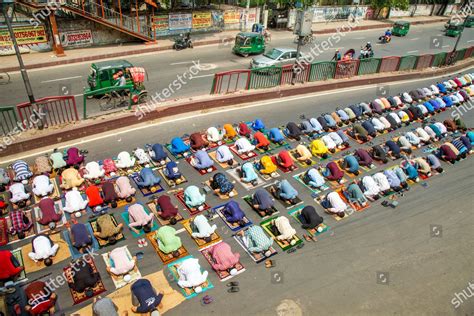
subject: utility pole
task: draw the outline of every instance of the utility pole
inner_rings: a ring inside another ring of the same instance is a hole
[[[453,49],[453,52],[455,52],[462,36],[462,34],[467,23],[467,20],[469,16],[467,13],[462,24],[463,27],[458,37],[457,38],[455,45]]]
[[[14,6],[14,0],[0,0],[0,5],[5,18],[10,37],[17,57],[20,68],[20,70],[25,87],[31,106],[35,109],[34,114],[38,121],[37,125],[39,129],[43,129],[44,125],[41,117],[38,116],[36,101],[33,92],[26,69],[22,59],[21,55],[16,39],[12,25],[11,20],[13,16]]]
[[[296,77],[299,72],[302,71],[300,61],[300,54],[301,50],[302,42],[305,36],[312,35],[312,30],[313,10],[298,10],[296,13],[296,19],[294,28],[294,32],[298,37],[297,49],[295,63],[293,66],[292,78],[291,83],[293,86],[296,82]]]

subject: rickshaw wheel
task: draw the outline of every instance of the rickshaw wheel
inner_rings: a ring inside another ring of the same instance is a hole
[[[243,53],[242,55],[243,57],[247,57],[250,55],[247,53]]]
[[[106,94],[100,98],[99,103],[100,108],[102,111],[106,111],[114,108],[115,106],[115,98],[108,94]]]
[[[138,104],[146,103],[148,101],[148,97],[147,93],[143,93],[139,95],[137,103]]]

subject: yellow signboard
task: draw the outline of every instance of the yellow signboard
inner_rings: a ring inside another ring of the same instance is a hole
[[[203,28],[207,28],[212,26],[212,21],[211,12],[194,12],[192,18],[192,28],[195,29]]]
[[[231,10],[229,11],[225,11],[224,14],[224,23],[227,24],[235,24],[240,22],[240,12],[238,11]]]
[[[14,27],[14,32],[18,45],[31,45],[43,43],[48,43],[47,36],[44,26],[38,26],[36,27],[32,26],[26,26],[22,27]],[[13,44],[10,37],[8,30],[4,29],[0,31],[0,46],[12,46]]]

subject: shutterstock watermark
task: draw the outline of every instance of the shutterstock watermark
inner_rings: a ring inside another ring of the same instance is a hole
[[[450,21],[451,21],[454,23],[459,24],[463,23],[465,18],[470,15],[472,14],[473,9],[474,5],[474,1],[469,1],[469,3],[465,6],[452,17]]]
[[[453,298],[451,301],[451,303],[455,309],[460,308],[458,307],[474,295],[474,283],[472,283],[469,280],[467,288],[461,291],[462,292],[455,293]]]
[[[39,121],[43,119],[47,114],[43,112],[43,108],[39,108],[37,111],[35,108],[29,118],[22,121],[16,121],[16,127],[11,131],[2,137],[0,141],[0,152],[4,150],[9,146],[15,142],[17,138],[21,136],[21,134],[27,130],[32,128],[38,125]]]
[[[45,7],[42,9],[33,13],[33,18],[29,19],[29,23],[35,27],[35,28],[42,24],[44,21],[48,19],[49,15],[53,12],[57,10],[61,7],[61,5],[59,1],[48,1]]]
[[[140,120],[144,118],[147,114],[155,110],[159,106],[158,101],[165,102],[166,98],[170,98],[173,94],[180,90],[201,71],[203,67],[200,64],[200,60],[196,61],[192,60],[193,65],[189,69],[182,74],[178,74],[176,79],[169,83],[169,85],[153,95],[150,101],[144,104],[140,104],[136,106],[135,112],[135,116]]]
[[[59,275],[55,278],[51,278],[45,282],[45,290],[38,293],[34,293],[28,303],[31,306],[35,305],[35,302],[41,302],[44,297],[48,297],[63,285],[68,283],[67,280],[68,279],[64,271]],[[87,253],[82,255],[80,259],[76,260],[71,266],[71,277],[74,277],[75,273],[77,273],[81,267],[85,267],[86,263],[86,256],[89,256],[91,259],[99,254],[94,251],[94,249],[87,248]]]
[[[472,100],[468,100],[468,101],[461,104],[454,108],[454,109],[451,113],[451,117],[455,119],[455,120],[459,119],[466,113],[474,108],[474,103],[473,105]]]

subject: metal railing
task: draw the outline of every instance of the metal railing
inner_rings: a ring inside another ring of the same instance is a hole
[[[331,61],[317,62],[307,65],[297,74],[296,81],[301,83],[327,80],[332,79],[350,78],[355,76],[379,73],[416,70],[420,70],[432,67],[440,67],[453,64],[460,60],[470,58],[474,56],[474,46],[450,53],[444,52],[433,54],[398,56],[391,56],[380,58],[371,58],[359,60],[340,61],[336,62]],[[278,86],[290,84],[292,76],[293,65],[285,65],[283,66],[276,66],[243,70],[236,70],[225,72],[216,73],[211,90],[211,94],[225,94],[243,90],[270,88]]]

